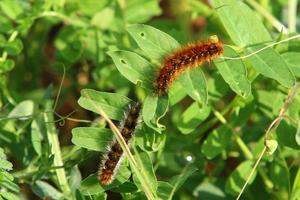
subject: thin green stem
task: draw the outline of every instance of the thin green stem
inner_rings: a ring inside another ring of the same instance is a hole
[[[296,32],[296,25],[297,9],[297,1],[299,0],[289,0],[288,5],[288,26],[289,32]]]
[[[18,35],[18,31],[13,31],[8,40],[8,42],[13,42],[16,38]],[[0,57],[0,62],[4,62],[7,58],[8,54],[5,50],[2,54],[1,59]]]
[[[55,111],[57,106],[60,95],[62,88],[63,83],[65,78],[66,70],[64,64],[63,67],[63,74],[62,79],[59,86],[58,92],[56,96],[55,102],[53,107],[53,111]]]
[[[86,23],[83,22],[70,17],[58,12],[52,11],[44,11],[42,14],[35,18],[51,17],[56,17],[61,19],[67,23],[77,26],[85,28],[87,27]]]
[[[236,134],[235,137],[237,143],[240,148],[247,159],[251,159],[249,160],[253,159],[253,156],[251,152],[247,146],[240,137]]]
[[[52,104],[51,100],[46,102],[46,107],[44,115],[45,125],[46,123],[47,135],[49,144],[51,147],[51,152],[54,156],[54,166],[64,166],[63,162],[61,152],[59,141],[56,129],[54,124],[52,123],[48,123],[46,122],[53,121],[53,114],[50,112],[46,112],[52,110]],[[69,196],[71,191],[66,177],[65,169],[64,168],[60,168],[55,170],[57,178],[57,180],[61,189],[67,197],[68,196]]]
[[[200,136],[210,129],[219,121],[221,120],[217,117],[215,117],[205,123],[201,126],[200,125],[199,132],[197,132],[197,135],[201,135]],[[235,98],[222,110],[223,111],[218,114],[223,115],[229,111],[235,103],[237,101],[238,97],[236,95]]]
[[[226,60],[238,60],[247,58],[257,54],[267,49],[279,44],[287,42],[291,40],[297,39],[300,38],[300,34],[298,34],[280,41],[272,43],[260,49],[258,49],[258,50],[244,56],[236,57],[225,57],[227,56],[219,57]]]
[[[263,156],[266,151],[267,148],[265,146],[264,148],[256,162],[249,175],[239,194],[237,198],[235,199],[238,200],[239,200],[245,189],[251,179],[255,172],[257,167],[258,167],[258,165],[260,162]]]
[[[277,29],[278,32],[282,32],[287,34],[288,33],[288,29],[278,20],[272,15],[264,8],[258,3],[256,1],[252,0],[244,0],[252,7],[262,16],[271,23],[273,27]]]

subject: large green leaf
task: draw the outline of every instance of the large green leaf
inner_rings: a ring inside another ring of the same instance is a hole
[[[223,151],[226,150],[227,145],[231,142],[232,131],[225,126],[221,126],[213,131],[204,142],[202,146],[202,152],[208,159],[212,159]]]
[[[36,118],[36,119],[32,121],[31,126],[31,140],[33,147],[35,151],[38,155],[42,155],[42,141],[44,136],[46,136],[45,127],[44,121],[43,120],[42,115],[41,115]]]
[[[194,191],[193,194],[200,199],[218,200],[228,200],[225,194],[221,189],[214,185],[213,184],[204,182],[205,183],[200,184]]]
[[[296,77],[300,77],[300,64],[299,66],[300,60],[300,53],[298,52],[287,52],[281,55],[282,57],[288,65]]]
[[[113,136],[113,134],[111,130],[106,128],[84,127],[80,127],[72,129],[72,143],[78,146],[92,150],[105,152],[107,150],[107,146],[109,145],[112,140]]]
[[[141,165],[144,167],[141,167],[141,172],[145,178],[144,181],[146,180],[148,181],[147,186],[148,184],[151,188],[153,194],[157,189],[158,184],[157,181],[154,171],[153,166],[153,164],[149,154],[146,152],[141,152],[141,153],[134,155],[135,160]],[[143,187],[141,184],[141,183],[135,174],[133,174],[133,179],[137,187],[143,191]]]
[[[23,10],[23,9],[19,1],[17,0],[2,0],[0,3],[1,11],[10,18],[14,20],[15,20],[22,14]]]
[[[201,69],[199,67],[187,71],[183,73],[180,77],[180,82],[183,88],[188,95],[193,99],[198,102],[200,102],[203,104],[207,104],[208,98],[208,94],[206,80],[204,75]]]
[[[20,120],[25,120],[32,117],[31,115],[33,114],[34,110],[34,102],[30,100],[25,100],[21,102],[8,114],[9,119],[10,118],[18,118]]]
[[[63,198],[63,194],[60,192],[58,190],[48,183],[47,182],[38,180],[39,181],[36,181],[32,187],[32,189],[36,195],[37,195],[41,198],[45,198],[52,197],[50,198],[54,200],[58,200],[62,198]]]
[[[174,177],[170,180],[170,183],[173,187],[171,193],[169,195],[168,200],[172,200],[175,193],[184,183],[193,173],[197,171],[197,168],[191,165],[189,165],[185,167],[181,174]]]
[[[264,26],[262,22],[254,12],[245,4],[241,1],[237,0],[213,0],[212,2],[215,9],[223,25],[230,37],[233,42],[240,47],[244,47],[253,44],[264,42],[268,42],[272,40],[271,36],[267,30]]]
[[[199,125],[209,116],[210,112],[210,108],[209,106],[205,106],[201,108],[200,109],[199,103],[195,102],[189,106],[183,113],[178,121],[177,126],[180,131],[184,134],[188,134],[195,130],[195,128]]]
[[[170,53],[175,49],[180,47],[180,44],[173,38],[167,34],[153,27],[147,25],[139,24],[135,24],[128,27],[128,31],[133,38],[137,43],[140,48],[144,51],[147,56],[156,60],[159,60],[164,56]]]
[[[290,87],[294,85],[295,83],[295,78],[292,72],[289,67],[279,53],[278,53],[274,50],[270,48],[253,55],[247,58],[252,64],[253,67],[260,73],[265,76],[273,79],[277,81],[281,84],[286,87]],[[264,46],[260,45],[257,45],[257,46],[249,48],[249,53],[250,53],[257,50],[262,48]]]
[[[230,87],[233,91],[234,91],[239,95],[244,97],[245,99],[251,92],[251,86],[250,82],[247,78],[247,72],[246,68],[244,64],[241,60],[225,60],[221,58],[219,59],[214,60],[214,63],[218,69],[218,70],[225,81]],[[233,49],[228,46],[224,46],[224,56],[229,57],[237,57],[238,55]]]
[[[167,200],[172,192],[173,187],[170,183],[161,181],[158,182],[158,187],[157,191],[158,195],[161,199]]]
[[[147,89],[149,89],[153,90],[153,84],[155,69],[152,64],[137,54],[133,52],[125,51],[111,51],[107,53],[112,57],[112,58],[117,68],[122,75],[135,84],[138,84]]]
[[[127,110],[129,105],[134,102],[132,100],[122,95],[115,93],[113,93],[101,92],[90,89],[84,89],[82,90],[81,91],[81,96],[78,102],[80,106],[88,110],[92,111],[96,113],[101,114],[100,109],[106,113],[109,118],[116,120],[120,120],[122,119],[124,114]]]

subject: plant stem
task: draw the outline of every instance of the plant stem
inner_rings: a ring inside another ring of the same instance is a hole
[[[269,140],[270,133],[274,132],[277,128],[284,117],[290,104],[296,95],[300,87],[300,82],[297,82],[290,90],[286,99],[284,103],[279,112],[279,114],[277,118],[272,121],[267,130],[265,133],[265,142],[268,138]],[[267,150],[268,147],[265,145],[263,150],[262,151],[253,168],[247,179],[242,188],[236,200],[240,200],[239,199],[244,191],[250,180],[251,179],[263,156]]]
[[[289,0],[288,5],[288,26],[289,32],[296,32],[296,25],[297,9],[297,0]]]
[[[9,43],[14,41],[18,35],[18,31],[13,31],[8,40]],[[0,62],[2,62],[6,61],[8,54],[5,50],[2,54],[1,59],[0,57]]]
[[[259,14],[265,18],[271,23],[273,27],[277,29],[278,32],[282,32],[287,34],[288,33],[288,29],[278,20],[272,15],[264,8],[258,3],[256,1],[252,0],[245,0],[248,4],[256,10]]]
[[[48,122],[52,122],[54,121],[52,112],[46,112],[48,111],[52,111],[52,103],[51,101],[47,101],[44,116],[45,124],[46,124],[47,134],[49,145],[51,148],[51,152],[54,156],[54,166],[63,166],[63,162],[61,154],[60,146],[58,137],[56,129],[54,124],[52,123],[47,123]],[[68,182],[66,176],[65,169],[63,168],[59,168],[55,170],[57,178],[58,183],[59,183],[61,189],[66,196],[69,196],[71,191],[69,187]]]
[[[240,137],[236,134],[235,135],[236,138],[235,138],[238,145],[243,152],[246,158],[249,159],[253,159],[253,156],[251,152],[247,146]]]
[[[36,17],[36,18],[49,17],[56,17],[61,19],[67,23],[71,24],[75,26],[78,26],[83,28],[87,28],[87,27],[86,23],[82,22],[83,21],[77,20],[75,19],[65,15],[62,13],[57,12],[53,11],[44,11],[41,15]]]
[[[213,118],[202,125],[200,126],[199,130],[200,131],[195,134],[202,136],[200,135],[202,135],[207,131],[219,121],[221,120],[217,117],[217,116]],[[218,113],[222,115],[223,115],[229,111],[235,103],[237,101],[238,97],[239,96],[235,96],[235,98],[222,110],[223,111]],[[216,113],[217,112],[214,112],[214,116]]]
[[[256,162],[250,173],[250,174],[247,179],[240,192],[237,198],[235,199],[238,200],[239,200],[247,185],[254,174],[255,171],[263,156],[266,151],[266,147],[264,147],[264,148]]]

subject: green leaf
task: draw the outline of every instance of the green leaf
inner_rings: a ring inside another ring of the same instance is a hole
[[[1,192],[0,193],[0,197],[1,199],[1,195],[5,200],[20,200],[20,196],[19,198],[18,196],[14,194],[9,192],[3,192],[5,191]]]
[[[90,89],[84,89],[82,90],[81,91],[81,96],[78,102],[80,106],[86,109],[94,112],[100,114],[99,109],[103,110],[107,115],[110,118],[116,120],[122,120],[124,114],[127,110],[128,106],[129,105],[134,102],[132,100],[122,95],[115,93],[113,93],[101,92]]]
[[[138,132],[137,133],[135,137],[136,141],[136,144],[143,150],[149,152],[154,152],[159,150],[164,146],[166,139],[166,134],[161,134],[155,131],[149,127],[143,124],[141,129],[136,131]]]
[[[0,149],[0,159],[6,159],[6,154],[5,156],[4,150],[1,146]]]
[[[227,199],[226,196],[222,190],[214,185],[209,183],[206,183],[204,182],[196,188],[193,192],[194,195],[200,199],[218,200],[225,200]]]
[[[189,165],[185,167],[181,174],[174,177],[170,180],[170,183],[173,187],[171,192],[168,198],[170,200],[172,200],[175,193],[184,183],[192,174],[198,170],[196,167]]]
[[[20,120],[25,120],[32,117],[32,115],[34,111],[34,102],[30,100],[25,100],[16,105],[15,107],[8,115],[9,118],[18,118]]]
[[[22,11],[22,7],[19,1],[17,0],[2,0],[0,3],[1,11],[10,18],[14,20],[16,20],[19,15],[21,15]]]
[[[170,102],[171,105],[174,105],[183,99],[186,95],[186,93],[183,88],[179,81],[180,80],[176,80],[172,83],[172,87],[170,89],[169,87],[168,95]]]
[[[133,83],[136,84],[141,85],[141,87],[148,89],[153,90],[153,82],[155,75],[154,76],[155,69],[152,64],[148,62],[148,61],[137,54],[132,52],[126,51],[110,51],[107,55],[111,56],[117,68],[121,74]]]
[[[15,39],[14,41],[7,43],[5,47],[5,51],[10,55],[16,55],[20,54],[21,50],[22,52],[23,46],[22,41],[19,39]]]
[[[202,16],[209,17],[213,14],[213,10],[209,5],[204,2],[196,0],[190,0],[189,2],[188,0],[189,6],[189,7],[193,13],[194,12],[197,13],[197,16]]]
[[[64,45],[62,45],[63,47],[58,46],[58,52],[57,50],[58,56],[58,57],[70,63],[74,63],[78,61],[80,58],[82,54],[83,50],[83,46],[81,42],[82,41],[76,40],[68,42]]]
[[[209,159],[211,159],[218,155],[219,154],[224,150],[225,150],[227,146],[231,141],[232,131],[228,128],[225,126],[221,126],[220,128],[214,129],[212,133],[210,133],[208,137],[204,142],[201,150],[204,155]]]
[[[0,61],[0,74],[10,71],[14,68],[15,64],[13,60],[9,59],[8,59],[4,61]]]
[[[272,163],[269,171],[271,180],[275,187],[276,188],[277,188],[282,192],[286,192],[289,190],[290,182],[289,178],[290,174],[289,173],[289,169],[287,163],[284,163],[284,161],[280,161],[277,159],[275,159]]]
[[[231,174],[229,178],[227,180],[225,188],[226,192],[231,194],[233,195],[237,195],[241,190],[246,180],[250,174],[251,171],[253,167],[253,161],[249,161],[251,160],[243,162],[231,173]],[[252,183],[256,176],[257,172],[255,171],[249,183],[250,184]]]
[[[273,118],[278,115],[279,111],[281,108],[286,97],[285,96],[285,95],[279,92],[274,90],[268,91],[261,90],[257,90],[256,92],[258,97],[259,109],[266,115],[270,118]]]
[[[13,175],[2,169],[0,169],[0,180],[4,180],[10,182],[14,180],[14,179]],[[0,183],[2,184],[1,181]]]
[[[180,131],[184,134],[188,134],[195,130],[195,128],[199,125],[209,116],[210,112],[210,107],[206,106],[205,106],[201,108],[199,107],[199,103],[195,102],[189,106],[184,112],[181,116],[177,123],[177,126]]]
[[[75,1],[77,4],[78,8],[77,8],[82,14],[90,16],[95,14],[98,11],[104,8],[110,1],[108,0],[100,0],[102,1],[94,0],[86,0],[84,1]]]
[[[128,31],[133,38],[137,43],[140,48],[144,51],[146,55],[153,59],[158,60],[164,56],[170,53],[175,49],[180,47],[180,44],[173,38],[167,34],[157,29],[147,25],[139,24],[136,24],[128,26]]]
[[[54,200],[58,200],[62,198],[63,198],[63,194],[60,192],[58,190],[48,183],[43,181],[37,180],[35,183],[32,187],[33,192],[41,198],[52,197],[50,198]]]
[[[286,52],[281,55],[282,57],[288,65],[296,77],[300,77],[300,64],[299,66],[300,60],[300,53],[298,52]]]
[[[6,188],[6,189],[16,193],[19,193],[20,191],[20,189],[18,185],[13,182],[14,177],[6,171],[0,169],[0,187],[2,188]]]
[[[137,192],[138,189],[134,183],[130,182],[126,182],[116,187],[111,189],[111,191],[115,192],[124,193],[130,193]]]
[[[129,0],[127,3],[126,14],[126,18],[127,22],[132,23],[142,23],[147,21],[153,17],[161,14],[161,10],[159,4],[159,0]]]
[[[170,183],[161,181],[158,182],[158,187],[157,191],[159,198],[164,199],[162,200],[167,200],[172,192],[173,187]]]
[[[79,189],[81,181],[82,181],[82,178],[81,173],[78,167],[78,165],[75,165],[75,166],[71,168],[69,178],[68,180],[70,187],[71,190],[74,191],[78,189]]]
[[[149,154],[146,152],[141,152],[138,154],[134,155],[135,160],[143,165],[142,169],[140,169],[144,171],[140,172],[147,178],[143,179],[150,181],[146,184],[150,186],[151,186],[151,190],[154,192],[157,191],[157,187],[158,185],[156,177],[154,172],[153,165],[152,161]],[[134,182],[139,189],[143,191],[143,187],[141,184],[141,183],[135,174],[133,174],[133,178]]]
[[[292,87],[295,83],[295,78],[289,67],[280,55],[280,54],[275,51],[275,50],[269,48],[265,50],[247,58],[251,63],[255,70],[265,76],[273,79],[277,81],[281,84],[286,87]],[[249,53],[250,53],[257,50],[262,48],[264,46],[260,45],[255,46],[257,47],[253,47],[249,48]]]
[[[0,159],[0,169],[8,170],[12,170],[13,165],[12,164],[12,163],[6,160],[2,159]]]
[[[144,101],[142,113],[143,119],[147,126],[148,126],[158,132],[160,132],[165,129],[165,126],[161,124],[159,124],[159,119],[163,117],[166,113],[168,106],[169,101],[168,100],[167,96],[159,96],[151,94],[149,95],[148,95]]]
[[[34,149],[37,154],[40,155],[42,154],[42,145],[43,135],[46,135],[46,133],[43,134],[43,133],[45,129],[44,121],[40,118],[33,120],[31,124],[31,141]]]
[[[217,12],[218,16],[231,39],[237,46],[243,47],[248,45],[271,41],[272,39],[269,33],[265,27],[262,22],[258,17],[256,13],[251,10],[246,4],[241,1],[233,0],[213,0],[212,3]]]
[[[91,24],[97,27],[102,30],[108,30],[111,24],[114,19],[115,12],[112,8],[108,7],[105,8],[101,10],[102,11],[96,13],[93,17],[91,21]],[[104,19],[106,20],[103,20]]]
[[[286,120],[281,121],[281,122],[276,130],[277,140],[279,144],[293,149],[298,150],[300,149],[300,144],[299,146],[296,140],[295,140],[297,132],[296,128],[295,127],[290,125]]]
[[[245,66],[241,60],[225,60],[220,58],[215,60],[214,59],[214,63],[218,69],[218,70],[225,81],[229,85],[231,89],[239,95],[245,98],[249,96],[251,92],[251,84],[249,80],[247,78],[247,71]],[[238,55],[233,49],[228,46],[224,46],[224,56],[229,57],[238,57]]]
[[[183,88],[188,95],[193,99],[198,102],[202,102],[202,104],[207,104],[208,98],[207,84],[206,81],[205,77],[201,69],[199,67],[187,71],[182,74],[179,78],[179,80]]]
[[[106,128],[84,127],[80,127],[72,129],[72,143],[78,146],[92,150],[104,152],[107,150],[107,146],[109,145],[112,140],[113,136],[113,134],[111,130]]]
[[[99,181],[96,174],[93,174],[89,176],[82,181],[79,189],[82,194],[84,195],[88,195],[88,196],[97,194],[102,193],[107,190],[109,190],[112,188],[114,188],[120,185],[128,180],[131,174],[129,170],[125,165],[121,164],[120,168],[119,168],[114,180],[113,181],[112,183],[106,186],[101,186],[99,183]]]

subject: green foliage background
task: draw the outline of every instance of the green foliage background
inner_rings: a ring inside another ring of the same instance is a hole
[[[300,162],[299,157],[300,133],[299,124],[300,98],[297,94],[287,102],[288,106],[280,124],[265,137],[266,129],[280,114],[291,89],[297,91],[297,80],[300,76],[300,38],[275,45],[262,51],[256,52],[268,45],[296,35],[299,28],[299,7],[296,0],[213,0],[209,3],[199,0],[0,0],[0,190],[0,199],[124,199],[128,200],[147,199],[198,199],[236,199],[266,143],[272,141],[274,153],[265,153],[241,199],[288,199],[295,200],[300,198]],[[96,179],[97,170],[101,156],[114,136],[106,121],[99,115],[101,110],[118,125],[129,105],[136,101],[143,102],[142,119],[131,145],[131,151],[140,168],[136,171],[130,159],[125,158],[113,183],[103,188]],[[215,34],[225,45],[223,56],[200,67],[185,72],[173,83],[166,96],[157,96],[153,90],[153,81],[164,57],[183,44],[207,38]],[[244,59],[227,59],[241,57]]]

